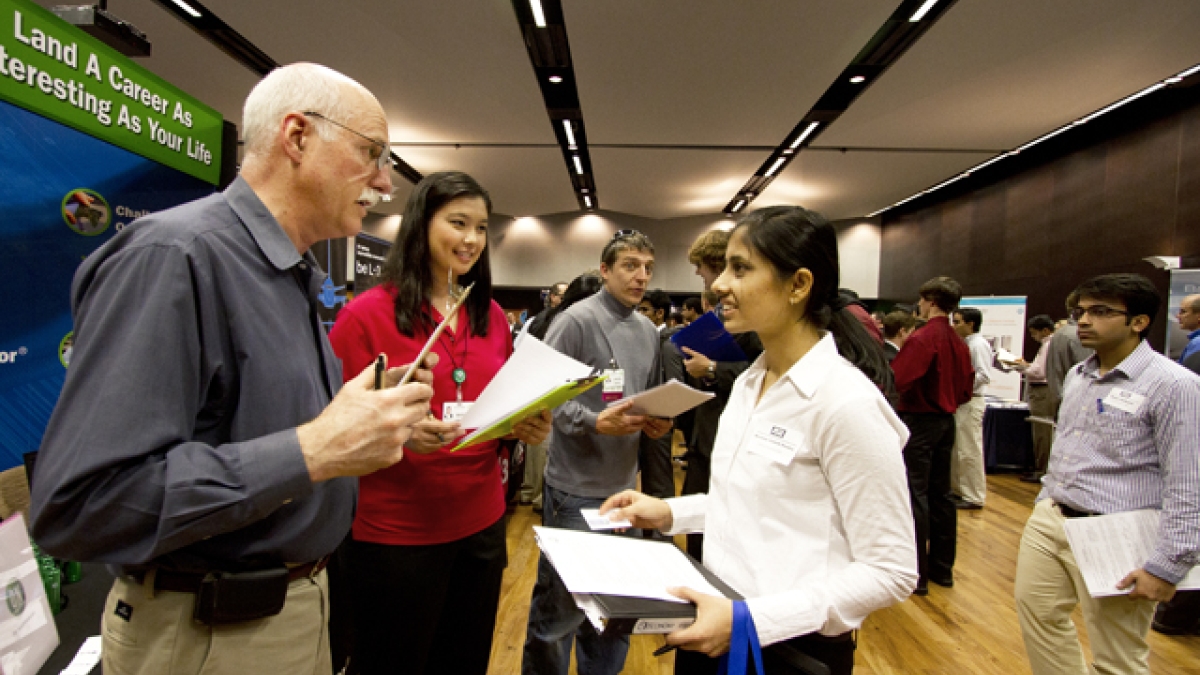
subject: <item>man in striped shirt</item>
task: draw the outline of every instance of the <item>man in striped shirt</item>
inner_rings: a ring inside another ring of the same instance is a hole
[[[1034,674],[1089,673],[1070,615],[1077,603],[1082,605],[1097,673],[1149,673],[1147,635],[1156,602],[1170,600],[1177,584],[1200,557],[1200,379],[1150,348],[1144,337],[1162,302],[1153,285],[1141,275],[1113,274],[1093,278],[1076,289],[1072,316],[1077,320],[1080,342],[1096,354],[1074,367],[1067,376],[1054,446],[1041,493],[1023,534],[1017,565],[1015,596],[1026,649]],[[1161,513],[1154,551],[1142,567],[1132,571],[1117,585],[1130,595],[1092,599],[1085,586],[1064,533],[1064,519],[1153,508]]]

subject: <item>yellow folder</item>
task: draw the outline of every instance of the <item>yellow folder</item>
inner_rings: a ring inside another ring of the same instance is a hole
[[[477,430],[463,438],[450,452],[454,452],[469,446],[509,435],[516,423],[537,411],[545,409],[552,409],[592,388],[605,379],[605,374],[589,377],[569,380],[553,388],[532,401],[525,404],[498,420]]]

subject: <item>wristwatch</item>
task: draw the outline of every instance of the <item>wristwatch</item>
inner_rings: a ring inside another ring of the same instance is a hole
[[[715,378],[715,373],[716,363],[711,361],[710,361],[707,367],[707,378]]]

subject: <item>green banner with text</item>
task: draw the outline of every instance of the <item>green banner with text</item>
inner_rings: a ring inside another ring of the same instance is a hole
[[[0,98],[140,155],[216,185],[219,179],[222,123],[220,114],[169,84],[111,48],[29,0],[0,0]]]

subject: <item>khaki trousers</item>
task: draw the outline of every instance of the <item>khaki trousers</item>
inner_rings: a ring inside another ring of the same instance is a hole
[[[527,502],[538,508],[542,507],[543,478],[547,461],[548,440],[541,443],[532,445],[526,444],[525,474],[520,493],[520,499],[522,503]]]
[[[1065,535],[1063,524],[1065,519],[1049,499],[1042,499],[1035,507],[1025,527],[1018,556],[1015,586],[1015,599],[1027,655],[1034,675],[1086,675],[1090,672],[1105,675],[1149,675],[1149,649],[1146,639],[1156,602],[1145,600],[1131,600],[1124,596],[1093,598],[1088,594]],[[1093,656],[1092,671],[1086,664],[1075,626],[1070,616],[1076,605],[1081,605]]]
[[[328,634],[328,589],[326,575],[323,570],[317,577],[291,582],[283,611],[276,616],[235,624],[208,626],[192,620],[195,594],[164,591],[150,592],[145,585],[127,577],[118,578],[108,596],[101,624],[103,672],[107,675],[203,675],[261,673],[329,675],[332,671]]]
[[[968,502],[982,506],[986,500],[987,488],[983,447],[983,419],[986,408],[986,401],[982,396],[978,396],[959,406],[955,414],[956,431],[954,448],[951,460],[951,490]]]
[[[1035,472],[1040,476],[1046,472],[1054,438],[1054,431],[1052,427],[1046,424],[1030,422],[1035,460]],[[1031,386],[1027,385],[1028,401],[1031,416],[1054,419],[1057,407],[1057,403],[1051,395],[1048,386]]]

